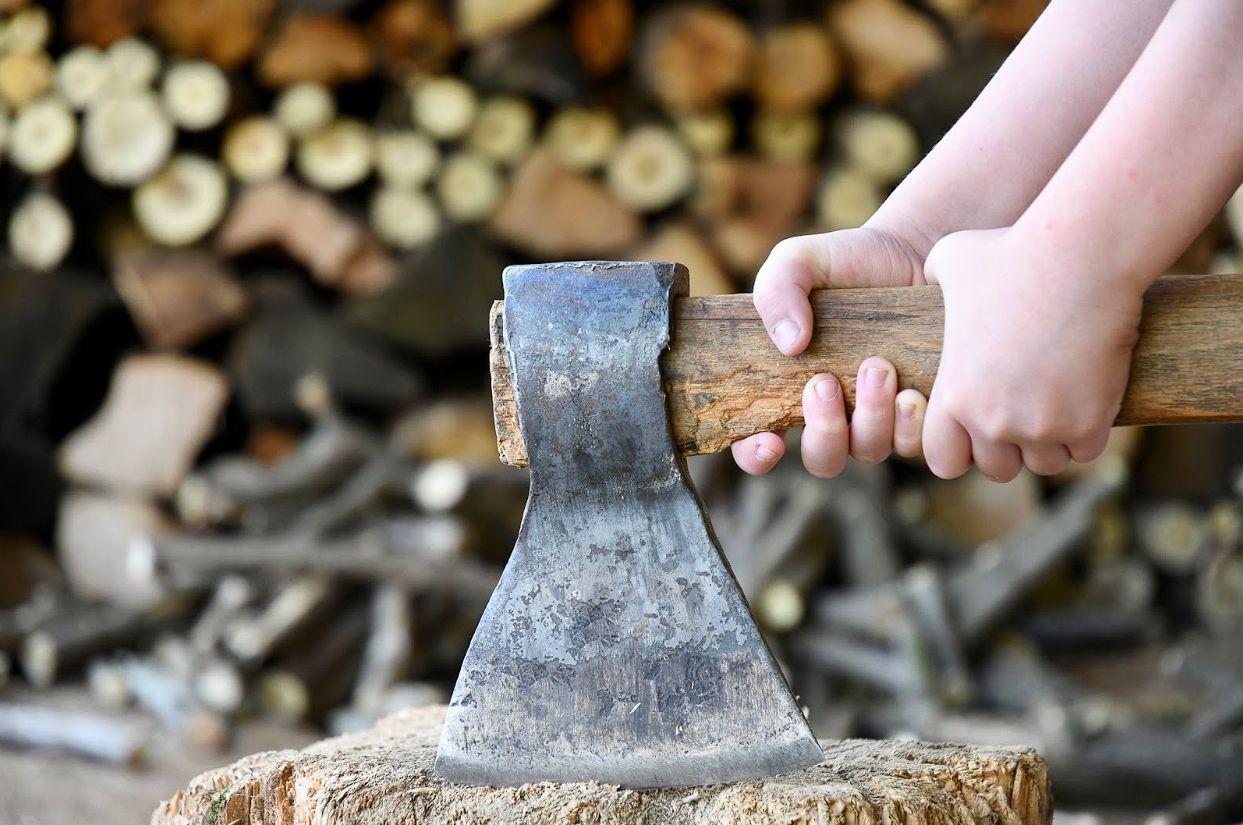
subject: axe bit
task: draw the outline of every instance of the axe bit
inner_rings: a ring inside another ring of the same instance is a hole
[[[493,307],[491,364],[498,444],[505,463],[531,467],[531,490],[515,549],[471,641],[450,703],[435,770],[450,781],[491,785],[592,780],[632,787],[674,787],[755,778],[819,764],[823,755],[749,612],[687,474],[683,456],[718,451],[748,434],[799,425],[801,390],[811,373],[830,370],[841,378],[849,405],[858,362],[866,355],[885,355],[897,368],[900,386],[930,392],[939,357],[944,312],[937,287],[828,290],[812,294],[817,330],[805,354],[789,359],[773,347],[747,295],[685,299],[686,269],[674,263],[581,262],[510,267],[504,273],[506,300]],[[1145,424],[1243,419],[1243,370],[1238,369],[1243,291],[1238,278],[1199,276],[1162,280],[1149,291],[1130,383],[1118,423]]]

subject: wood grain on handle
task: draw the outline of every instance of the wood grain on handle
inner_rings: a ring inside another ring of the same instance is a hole
[[[940,357],[944,311],[939,287],[820,290],[812,294],[816,331],[806,351],[795,358],[782,355],[771,342],[747,294],[674,299],[672,342],[661,363],[675,443],[684,456],[717,452],[749,434],[801,425],[801,393],[808,379],[816,372],[831,372],[840,379],[849,411],[853,405],[859,362],[872,355],[888,358],[897,368],[899,388],[912,387],[929,394]],[[1140,341],[1134,353],[1130,381],[1116,425],[1138,425],[1243,420],[1243,276],[1173,276],[1160,279],[1146,294]],[[518,425],[501,328],[502,301],[494,304],[491,320],[491,368],[495,419],[501,460],[517,466],[527,466],[526,448]]]

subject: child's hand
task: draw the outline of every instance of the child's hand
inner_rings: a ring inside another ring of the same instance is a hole
[[[924,270],[927,282],[941,284],[945,306],[945,331],[941,361],[926,411],[922,447],[931,470],[943,478],[957,477],[974,463],[994,481],[1010,481],[1024,465],[1040,475],[1060,472],[1071,460],[1087,461],[1101,454],[1125,392],[1132,350],[1137,340],[1143,299],[1134,286],[1112,281],[1099,272],[1078,271],[1072,261],[1056,260],[1048,242],[1037,245],[1013,228],[958,232],[944,237],[929,253]]]
[[[930,243],[913,232],[905,234],[872,226],[789,239],[777,244],[757,275],[753,299],[771,337],[783,354],[796,355],[806,347],[812,334],[812,312],[807,293],[816,288],[914,285],[923,282],[923,258],[917,248],[927,249]],[[860,365],[854,415],[848,427],[842,396],[836,378],[826,373],[812,376],[803,393],[804,428],[801,445],[803,463],[814,476],[833,477],[843,470],[848,455],[867,463],[881,462],[893,449],[905,456],[919,455],[925,400],[914,389],[896,393],[896,375],[893,365],[881,358],[869,358]],[[736,462],[744,471],[759,475],[773,468],[785,451],[781,434],[763,433],[734,443],[732,450]]]

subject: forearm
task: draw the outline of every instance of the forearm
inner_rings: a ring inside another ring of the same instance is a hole
[[[1054,0],[966,113],[895,190],[868,224],[908,229],[923,256],[940,237],[958,230],[1009,226],[1025,211],[1091,125],[1145,47],[1171,5],[1172,0],[1131,0],[1123,5],[1111,0]]]
[[[1110,279],[1110,283],[1142,291],[1174,261],[1238,186],[1243,175],[1243,59],[1239,50],[1243,39],[1243,3],[1214,0],[1178,0],[1101,115],[1016,225],[1018,236],[1050,254],[1054,268]]]

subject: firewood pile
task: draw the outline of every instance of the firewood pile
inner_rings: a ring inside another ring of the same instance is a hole
[[[235,726],[261,715],[352,730],[400,707],[442,701],[515,535],[526,495],[526,474],[497,462],[486,381],[487,312],[507,263],[584,257],[686,262],[696,294],[743,290],[775,242],[791,235],[859,225],[965,108],[1043,7],[1041,0],[827,0],[782,4],[546,0],[69,0],[55,6],[0,0],[0,223],[0,581],[0,742],[61,747],[111,761],[136,759],[140,737],[123,726],[3,701],[3,684],[86,684],[97,713],[135,703],[188,742],[219,748]],[[697,459],[692,466],[742,585],[822,736],[858,734],[1035,743],[1049,752],[1060,796],[1165,806],[1168,817],[1211,823],[1243,806],[1243,558],[1234,430],[1196,427],[1179,435],[1119,433],[1110,461],[1050,483],[1027,476],[1001,488],[972,477],[941,483],[913,464],[856,467],[827,485],[786,466],[765,479],[741,478],[725,458]],[[1238,270],[1243,198],[1179,262],[1184,271]]]

